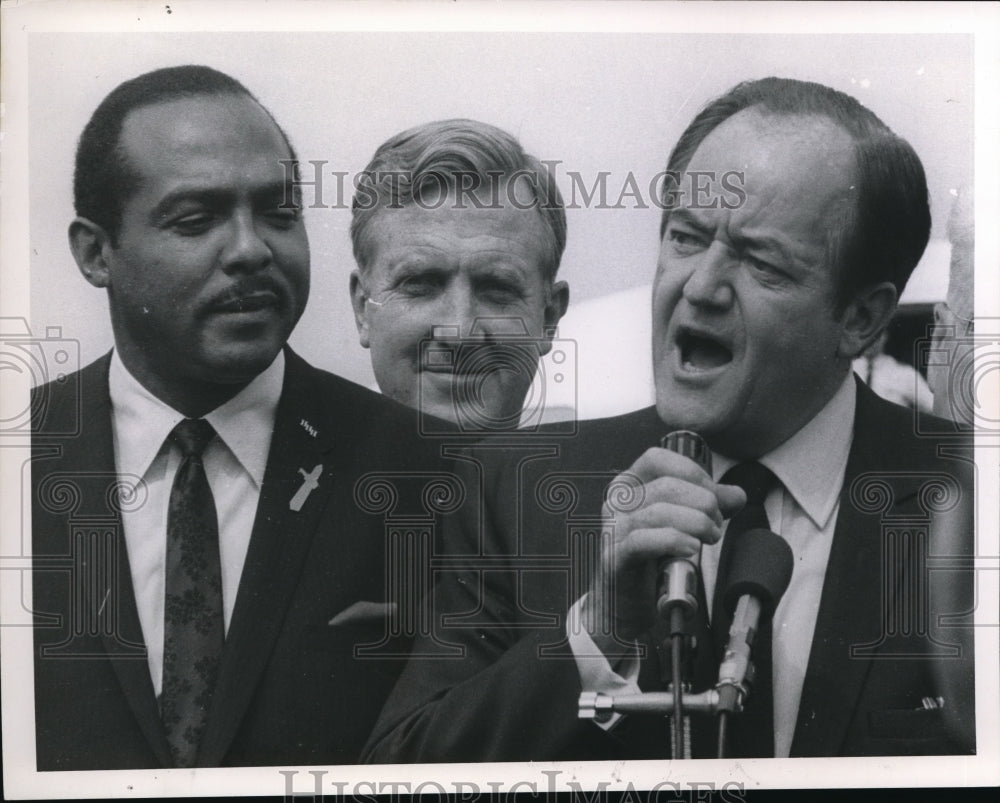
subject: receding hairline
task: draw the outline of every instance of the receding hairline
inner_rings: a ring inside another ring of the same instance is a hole
[[[297,160],[296,154],[287,135],[267,108],[249,92],[225,89],[217,91],[209,91],[154,100],[134,107],[127,112],[122,119],[115,148],[124,170],[135,178],[141,176],[141,166],[126,146],[130,130],[137,125],[136,118],[145,112],[168,106],[190,102],[209,101],[223,99],[232,99],[245,102],[260,111],[285,149],[285,158],[291,161]],[[122,196],[123,203],[130,197],[131,191]],[[201,121],[194,118],[194,126]]]
[[[121,145],[126,133],[130,126],[134,126],[136,118],[145,112],[153,111],[165,107],[187,103],[211,102],[221,100],[233,100],[240,101],[259,110],[279,137],[288,152],[290,159],[295,154],[289,139],[270,111],[258,100],[250,94],[236,91],[222,90],[158,99],[136,106],[128,111],[122,119],[118,145]],[[200,121],[196,118],[192,118],[195,125]]]
[[[798,111],[774,110],[761,103],[741,109],[723,120],[703,137],[687,161],[686,171],[706,141],[735,121],[744,120],[752,122],[759,121],[760,133],[787,133],[800,139],[812,130],[818,134],[822,131],[835,132],[845,146],[842,150],[852,161],[852,166],[856,167],[857,156],[855,147],[860,139],[834,117],[818,111]],[[841,149],[834,146],[833,137],[828,136],[822,137],[816,136],[808,139],[826,146],[828,151],[836,152]],[[780,129],[769,127],[768,122],[778,120],[782,125]],[[724,165],[724,169],[729,169],[731,165]]]

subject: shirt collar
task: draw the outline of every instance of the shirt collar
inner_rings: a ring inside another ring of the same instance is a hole
[[[855,382],[853,373],[849,372],[840,387],[824,407],[794,435],[769,453],[759,458],[759,462],[771,470],[818,529],[825,527],[838,502],[848,457],[853,439],[853,426],[856,404]],[[717,481],[736,461],[713,453],[713,472]]]
[[[128,370],[115,349],[109,371],[109,392],[112,404],[119,473],[143,477],[171,431],[185,416],[172,408],[150,393]],[[205,416],[220,438],[259,488],[263,481],[278,402],[280,398],[284,376],[285,358],[282,350],[269,366],[234,397]]]

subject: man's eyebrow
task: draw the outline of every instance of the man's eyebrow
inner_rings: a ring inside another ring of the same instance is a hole
[[[492,258],[485,259],[471,271],[475,278],[512,278],[521,281],[524,277],[524,272],[516,265],[511,263],[508,255],[501,253]]]
[[[422,254],[417,251],[410,251],[399,255],[389,261],[386,267],[389,275],[397,275],[404,272],[410,272],[432,270],[441,268],[440,261],[427,254]]]
[[[785,263],[792,263],[796,259],[793,248],[786,239],[763,233],[757,234],[752,232],[732,234],[729,241],[738,252],[755,251],[762,251],[778,255]],[[682,224],[700,233],[710,234],[714,228],[701,222],[693,212],[685,208],[678,208],[670,213],[670,222],[676,218],[678,223]]]
[[[187,202],[194,202],[212,206],[219,206],[234,197],[231,191],[208,187],[180,187],[166,194],[152,209],[151,215],[154,219],[159,218],[168,213],[177,205]]]
[[[781,238],[764,234],[756,235],[752,233],[734,235],[732,239],[733,245],[740,251],[763,251],[776,254],[787,262],[792,262],[795,258],[788,242]]]
[[[702,233],[710,231],[712,227],[707,225],[699,220],[689,209],[683,208],[678,208],[671,211],[669,218],[668,224],[675,221],[690,227]]]
[[[299,195],[301,192],[300,182],[289,180],[279,180],[263,184],[256,188],[251,192],[251,196],[255,198],[264,198],[285,197],[290,194]]]
[[[151,215],[155,220],[161,218],[178,205],[187,202],[199,203],[211,207],[219,207],[232,203],[236,193],[230,188],[190,186],[179,187],[165,195],[153,208]],[[250,194],[254,201],[269,201],[291,198],[297,202],[299,194],[298,187],[295,182],[278,180],[261,185],[252,189]]]

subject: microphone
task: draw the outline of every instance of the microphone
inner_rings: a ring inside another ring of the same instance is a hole
[[[750,530],[740,535],[733,554],[729,577],[723,599],[725,610],[734,615],[724,656],[720,665],[718,685],[719,697],[718,712],[736,712],[747,692],[751,653],[761,619],[772,616],[790,581],[793,569],[793,557],[790,547],[784,539],[769,530],[760,528]]]
[[[699,554],[686,558],[677,557],[664,560],[660,566],[660,582],[658,592],[657,608],[661,617],[669,622],[671,635],[684,632],[683,625],[698,609],[697,592]],[[694,460],[711,476],[712,468],[711,452],[703,438],[696,433],[685,429],[666,434],[661,440],[661,447]]]

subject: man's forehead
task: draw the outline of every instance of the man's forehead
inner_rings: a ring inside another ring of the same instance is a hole
[[[265,110],[250,97],[232,94],[220,94],[177,98],[137,108],[127,115],[122,126],[121,147],[134,171],[142,173],[145,167],[169,168],[180,173],[192,164],[191,159],[224,159],[239,155],[245,159],[272,162],[276,172],[284,172],[279,160],[292,158],[290,148],[281,131]]]
[[[530,171],[520,171],[509,175],[496,170],[484,174],[468,171],[453,174],[443,173],[431,173],[418,180],[411,203],[425,209],[456,208],[473,207],[478,208],[524,210],[536,209],[541,202],[536,191],[541,178]]]
[[[376,239],[399,240],[426,238],[432,240],[445,234],[455,234],[464,239],[500,237],[516,241],[533,242],[546,236],[545,224],[536,203],[511,202],[502,191],[498,197],[462,195],[451,191],[447,196],[420,196],[398,207],[383,206],[374,214],[371,224],[371,232]]]
[[[718,209],[740,218],[762,212],[788,214],[799,218],[809,211],[827,217],[832,205],[856,198],[856,161],[851,136],[835,122],[820,116],[762,114],[753,108],[739,113],[722,123],[704,139],[690,159],[681,188],[680,205],[696,216],[713,216]]]
[[[707,169],[718,171],[747,169],[768,164],[780,164],[791,158],[819,163],[853,163],[854,147],[852,137],[842,126],[824,115],[773,113],[763,109],[752,107],[741,111],[723,121],[703,139],[690,159],[688,170]]]
[[[412,201],[398,208],[382,208],[373,217],[367,234],[372,247],[372,262],[388,273],[428,266],[443,267],[445,263],[484,270],[517,268],[541,274],[550,251],[549,238],[540,214],[537,210],[504,204],[482,208],[475,207],[467,199],[459,209],[451,205],[454,199],[448,199],[444,205],[432,209]]]

